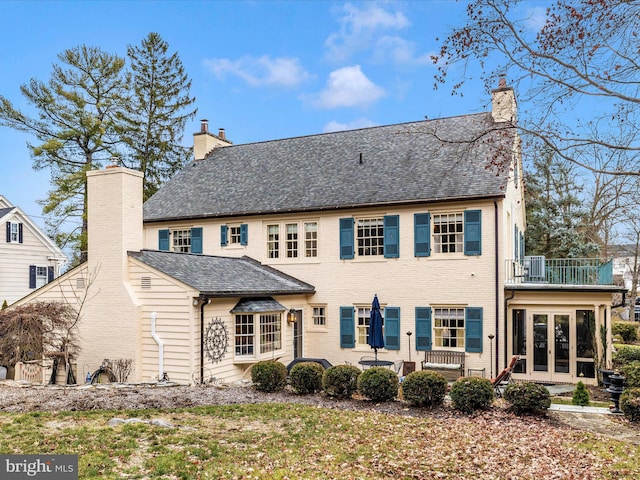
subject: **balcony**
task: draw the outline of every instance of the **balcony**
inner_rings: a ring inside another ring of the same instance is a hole
[[[599,259],[576,258],[572,259],[547,259],[543,256],[527,256],[522,260],[506,260],[506,268],[505,283],[510,285],[517,284],[537,284],[560,285],[588,286],[603,285],[613,285],[613,264],[612,260],[605,262]]]

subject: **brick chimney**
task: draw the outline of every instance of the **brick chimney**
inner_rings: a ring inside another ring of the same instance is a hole
[[[233,144],[226,137],[225,132],[223,128],[219,129],[218,135],[215,135],[209,132],[208,125],[208,120],[202,118],[200,131],[194,134],[194,156],[195,160],[203,160],[214,149],[218,147],[227,146]]]
[[[516,121],[517,104],[513,88],[508,86],[507,85],[505,77],[504,76],[500,78],[498,88],[492,91],[492,114],[494,122],[498,123],[503,122],[508,122],[515,123]]]

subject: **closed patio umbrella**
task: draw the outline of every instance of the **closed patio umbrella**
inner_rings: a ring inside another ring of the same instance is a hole
[[[375,359],[377,362],[377,350],[380,348],[384,348],[383,321],[379,301],[376,294],[372,303],[372,308],[370,314],[368,341],[367,343],[374,349]]]

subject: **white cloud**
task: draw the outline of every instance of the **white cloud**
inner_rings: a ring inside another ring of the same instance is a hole
[[[431,54],[428,53],[417,56],[415,52],[416,47],[414,43],[397,36],[383,36],[377,42],[373,55],[374,61],[381,64],[387,62],[391,62],[395,64],[409,64],[432,65]]]
[[[360,118],[353,121],[345,123],[341,123],[336,121],[332,121],[325,125],[322,132],[326,133],[349,130],[372,127],[378,125],[374,122],[365,118]]]
[[[330,109],[342,107],[365,107],[378,100],[386,95],[385,91],[366,77],[362,71],[360,65],[341,68],[330,73],[325,87],[319,94],[315,95],[312,101],[315,105],[321,108]]]
[[[398,10],[393,11],[390,7],[397,7],[397,3],[366,2],[362,4],[347,3],[341,8],[339,21],[341,25],[340,31],[329,36],[325,42],[325,46],[328,50],[327,56],[336,61],[345,61],[355,53],[375,48],[378,36],[389,30],[401,30],[407,27],[410,23],[404,14]]]
[[[255,87],[268,86],[296,87],[310,78],[310,74],[303,69],[296,58],[288,58],[282,57],[273,59],[266,55],[258,58],[246,56],[234,61],[227,59],[214,59],[204,60],[205,64],[216,77],[224,78],[228,75],[233,75],[242,79],[248,84]]]

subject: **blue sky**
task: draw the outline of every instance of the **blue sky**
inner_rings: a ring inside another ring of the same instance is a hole
[[[138,45],[149,32],[158,32],[169,45],[171,54],[177,51],[192,82],[191,94],[196,97],[197,117],[186,127],[183,144],[191,146],[193,133],[199,130],[200,119],[207,118],[212,132],[225,127],[227,137],[236,144],[314,134],[331,131],[399,123],[487,110],[489,97],[478,82],[468,84],[463,97],[452,97],[449,88],[433,89],[435,67],[429,59],[451,27],[463,24],[465,3],[448,0],[394,1],[205,1],[46,1],[2,1],[0,7],[3,27],[0,31],[0,93],[26,114],[35,115],[35,111],[23,99],[19,87],[33,78],[46,82],[60,52],[83,44],[125,57],[127,45]],[[0,193],[42,225],[41,208],[35,201],[47,197],[49,171],[34,172],[26,143],[33,138],[0,126],[0,153],[2,160]],[[541,3],[531,2],[521,8],[541,11]]]

